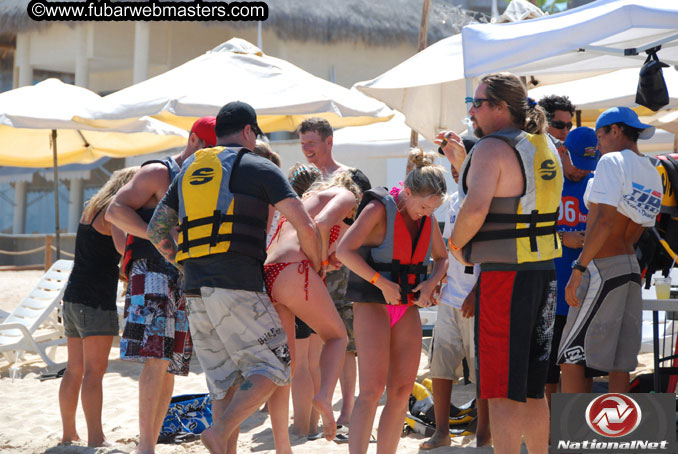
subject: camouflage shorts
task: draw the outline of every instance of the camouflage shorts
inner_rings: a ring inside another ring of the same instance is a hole
[[[257,292],[206,287],[200,289],[201,296],[186,294],[186,305],[196,353],[201,366],[205,374],[210,395],[213,400],[219,400],[224,398],[229,388],[239,384],[252,375],[263,375],[279,386],[288,384],[290,379],[290,354],[286,336],[277,313],[265,292]]]
[[[348,336],[347,352],[356,352],[355,339],[353,329],[353,307],[352,302],[345,301],[345,296],[348,285],[348,277],[350,272],[347,267],[342,267],[341,269],[328,273],[326,279],[327,288],[339,314],[344,323]]]

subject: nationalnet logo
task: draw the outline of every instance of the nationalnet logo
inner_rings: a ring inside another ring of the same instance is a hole
[[[641,410],[637,402],[633,399],[627,396],[620,394],[607,394],[594,399],[588,406],[586,410],[586,421],[589,427],[595,432],[600,435],[608,437],[622,437],[631,433],[637,428],[640,423],[642,416]]]
[[[644,439],[637,439],[633,440],[627,439],[614,441],[609,439],[625,437],[633,433],[639,426],[643,417],[640,405],[631,397],[621,394],[604,394],[593,399],[586,407],[585,418],[588,427],[597,435],[605,437],[609,440],[599,440],[595,438],[591,440],[574,441],[558,439],[558,450],[614,450],[616,451],[645,449],[654,450],[667,450],[669,441],[665,440],[660,441]]]

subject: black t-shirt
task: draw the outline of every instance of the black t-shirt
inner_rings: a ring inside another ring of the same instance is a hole
[[[263,291],[264,286],[263,275],[263,263],[252,257],[234,252],[230,252],[189,259],[182,262],[184,269],[184,289],[197,289],[201,287],[210,287],[256,291]],[[243,194],[257,198],[273,206],[286,198],[297,198],[296,194],[279,168],[269,160],[249,152],[243,154],[242,158],[230,177],[230,190],[235,194]],[[179,212],[178,178],[175,178],[161,203]]]

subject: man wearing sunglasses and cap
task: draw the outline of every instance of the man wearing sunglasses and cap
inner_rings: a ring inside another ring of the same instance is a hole
[[[614,107],[602,113],[596,123],[596,134],[601,155],[594,177],[588,185],[583,199],[589,209],[584,246],[580,255],[572,264],[571,276],[565,288],[565,297],[570,309],[559,347],[558,362],[562,367],[562,392],[591,392],[586,389],[585,367],[609,372],[609,392],[624,393],[629,390],[629,372],[635,369],[641,342],[642,306],[640,269],[633,246],[646,227],[653,227],[660,208],[663,189],[660,175],[650,160],[639,152],[636,140],[652,138],[655,128],[640,122],[635,112],[625,107]]]
[[[183,267],[187,312],[197,356],[205,375],[213,406],[213,426],[203,433],[201,439],[210,452],[235,452],[239,425],[269,398],[277,386],[288,385],[290,378],[290,355],[286,336],[277,313],[264,289],[263,266],[266,256],[266,234],[269,205],[273,205],[296,229],[301,247],[316,272],[321,268],[321,240],[315,224],[278,167],[267,159],[251,153],[260,131],[254,109],[248,104],[237,101],[223,106],[216,117],[217,146],[199,151],[186,163],[158,206],[148,227],[149,238],[165,257]],[[179,223],[178,243],[169,233]]]

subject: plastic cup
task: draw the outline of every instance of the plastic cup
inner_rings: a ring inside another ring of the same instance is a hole
[[[655,278],[654,282],[655,286],[656,295],[657,299],[670,299],[671,277],[661,277],[659,278]]]

